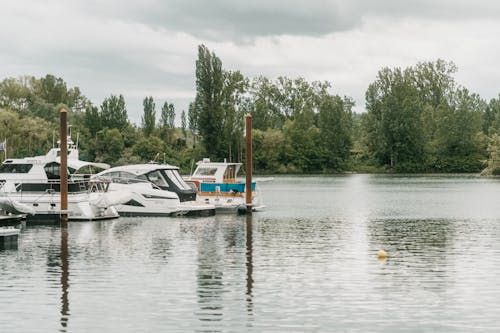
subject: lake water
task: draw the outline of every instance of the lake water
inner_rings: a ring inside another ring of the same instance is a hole
[[[500,180],[473,176],[414,176],[344,175],[325,177],[279,177],[259,185],[267,209],[252,216],[221,215],[201,218],[123,218],[105,222],[71,222],[67,230],[49,226],[29,226],[22,229],[18,250],[0,250],[0,332],[441,332],[500,332]],[[378,260],[377,253],[382,248],[388,252],[388,260]]]

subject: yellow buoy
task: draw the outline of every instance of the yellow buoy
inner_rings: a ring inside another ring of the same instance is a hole
[[[379,250],[377,254],[378,258],[381,259],[386,259],[388,255],[387,256],[387,252],[383,250]]]

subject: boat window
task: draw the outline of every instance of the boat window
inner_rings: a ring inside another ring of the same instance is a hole
[[[137,178],[135,174],[129,172],[121,171],[120,173],[120,177],[122,178],[129,179],[133,179]]]
[[[178,171],[179,170],[164,170],[168,178],[172,180],[172,182],[180,189],[189,190],[192,188],[187,184],[186,184],[180,175]]]
[[[72,174],[76,173],[81,174],[92,175],[97,173],[103,170],[95,166],[90,165],[86,165],[77,170],[71,171],[71,167],[70,170],[70,171]]]
[[[195,172],[194,176],[213,176],[216,174],[217,168],[203,167],[199,167]]]
[[[154,184],[160,187],[169,187],[168,183],[165,180],[161,174],[159,170],[157,170],[152,172],[147,175],[148,180],[152,182]]]
[[[31,164],[2,164],[0,167],[0,173],[28,173],[31,169],[34,166]]]
[[[115,177],[119,177],[119,172],[115,171],[110,171],[112,172],[107,172],[102,174],[102,176],[108,177],[111,178]]]
[[[59,163],[53,162],[45,165],[44,169],[46,173],[48,179],[60,179],[60,167]]]
[[[233,180],[234,181],[236,177],[236,165],[228,165],[224,173],[223,179]]]

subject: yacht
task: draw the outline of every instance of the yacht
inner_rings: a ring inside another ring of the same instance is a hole
[[[80,161],[77,147],[69,137],[68,139],[68,211],[61,212],[60,201],[60,148],[53,148],[45,155],[15,159],[7,159],[0,165],[0,209],[11,214],[28,214],[36,217],[49,216],[60,213],[67,213],[70,220],[96,220],[116,218],[120,216],[113,205],[129,199],[130,194],[124,193],[119,196],[107,192],[109,183],[97,180],[91,180],[88,172],[93,172],[110,167],[106,164]]]
[[[197,162],[197,167],[194,172],[190,177],[185,178],[185,181],[197,190],[197,197],[199,202],[215,205],[217,212],[236,212],[241,209],[246,210],[246,184],[242,181],[238,181],[237,176],[242,164],[233,162],[211,162],[209,158],[205,158],[201,161]],[[251,190],[252,192],[252,210],[256,211],[264,208],[256,191],[256,182],[252,182]]]
[[[127,191],[131,193],[131,200],[115,207],[121,216],[168,216],[191,215],[213,215],[215,212],[215,206],[205,203],[198,203],[196,200],[197,191],[186,184],[179,173],[179,168],[168,164],[149,163],[147,164],[138,164],[115,167],[102,171],[92,178],[95,179],[103,179],[110,182],[109,187],[109,192],[118,192]]]

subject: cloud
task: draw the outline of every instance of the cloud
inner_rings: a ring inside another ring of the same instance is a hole
[[[364,108],[364,91],[382,67],[411,66],[420,61],[444,59],[458,64],[457,81],[485,98],[497,97],[498,93],[500,46],[500,2],[479,0],[473,3],[469,1],[432,0],[410,1],[382,0],[378,1],[302,0],[273,1],[207,0],[185,1],[180,0],[106,1],[95,0],[47,1],[8,0],[3,2],[0,16],[0,79],[10,76],[55,74],[66,80],[70,86],[78,86],[96,105],[111,94],[124,94],[131,120],[140,124],[143,98],[152,94],[158,107],[166,100],[175,103],[179,114],[195,96],[195,63],[198,45],[204,43],[220,57],[225,69],[238,70],[250,77],[262,75],[271,78],[279,76],[295,77],[301,76],[308,80],[326,80],[333,83],[334,93],[351,96],[356,100],[358,111]]]
[[[98,0],[92,0],[81,3],[81,10],[89,11],[93,15],[102,15],[128,21],[136,22],[157,28],[163,28],[169,30],[181,30],[199,38],[214,41],[222,41],[251,42],[257,37],[286,35],[321,36],[336,32],[355,29],[363,23],[363,19],[368,16],[376,16],[390,20],[396,18],[428,18],[453,21],[467,19],[494,18],[500,16],[500,2],[492,0],[480,0],[473,2],[466,0],[412,0],[408,1],[392,0],[367,1],[363,0],[277,0],[273,1],[265,0],[189,0],[182,0],[106,1],[104,5]]]

